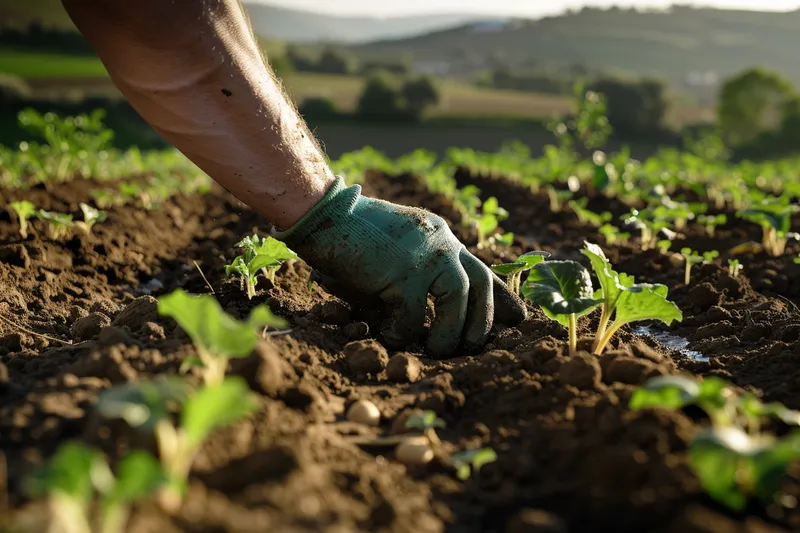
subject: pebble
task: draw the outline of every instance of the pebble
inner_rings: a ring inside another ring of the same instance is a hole
[[[422,372],[422,364],[416,356],[408,353],[396,353],[388,362],[387,369],[387,376],[390,381],[401,383],[412,383],[418,380]]]

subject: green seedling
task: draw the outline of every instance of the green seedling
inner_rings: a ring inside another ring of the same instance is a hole
[[[513,244],[514,234],[513,232],[506,232],[500,235],[495,235],[491,237],[492,242],[500,245],[505,247],[509,247]]]
[[[116,191],[108,189],[91,189],[90,194],[95,204],[101,209],[107,209],[124,204],[124,198]]]
[[[723,225],[727,223],[727,216],[724,214],[717,215],[701,215],[696,218],[699,224],[705,227],[706,233],[709,238],[714,238],[716,227]]]
[[[111,470],[103,455],[78,443],[68,443],[61,446],[45,467],[40,470],[27,480],[28,493],[35,497],[46,496],[51,509],[51,525],[62,531],[78,533],[123,533],[126,529],[131,505],[154,494],[165,481],[158,461],[145,451],[133,451],[118,463],[116,476]],[[92,507],[96,491],[99,495],[99,506]]]
[[[672,245],[673,244],[671,240],[667,239],[657,240],[656,245],[661,251],[665,253],[668,252]]]
[[[551,185],[549,185],[545,188],[548,195],[549,203],[551,212],[558,213],[562,211],[564,203],[569,201],[573,196],[573,192],[569,190],[557,190]]]
[[[48,235],[53,240],[59,240],[68,236],[73,228],[73,216],[70,214],[65,214],[39,209],[36,213],[37,218],[46,221],[48,225]]]
[[[692,266],[696,264],[708,264],[714,261],[719,255],[719,251],[709,251],[701,253],[693,250],[690,248],[686,247],[681,249],[681,254],[684,258],[685,262],[685,271],[684,284],[689,286]]]
[[[497,455],[493,448],[482,448],[467,450],[453,454],[449,459],[450,464],[456,471],[457,478],[464,481],[479,473],[481,468],[485,465],[497,461]]]
[[[793,259],[794,264],[800,264],[800,253],[798,256]]]
[[[736,278],[743,269],[744,268],[738,259],[728,259],[727,264],[728,262],[728,272],[731,277]]]
[[[763,202],[758,206],[741,210],[736,213],[739,217],[758,224],[762,227],[762,244],[766,252],[770,255],[777,257],[783,254],[789,239],[797,239],[799,235],[790,232],[792,215],[800,211],[800,207],[792,204],[788,205],[772,202]]]
[[[123,419],[132,427],[154,435],[159,453],[159,457],[167,483],[159,495],[162,503],[172,509],[180,504],[192,464],[200,447],[210,434],[217,429],[231,424],[249,415],[257,407],[257,401],[243,379],[235,377],[200,389],[189,395],[186,384],[178,380],[167,380],[147,381],[116,386],[104,391],[98,397],[97,408],[102,416],[111,419]],[[173,423],[170,413],[175,410],[179,411],[177,424]]]
[[[36,209],[33,203],[26,201],[18,201],[16,202],[11,202],[9,205],[11,209],[16,214],[19,226],[19,231],[20,235],[23,239],[27,239],[28,220],[36,216]]]
[[[492,271],[501,276],[505,276],[507,285],[510,291],[515,294],[519,294],[522,274],[534,266],[550,257],[551,253],[542,251],[532,251],[519,256],[517,260],[512,263],[500,264],[491,266]]]
[[[586,208],[588,204],[588,197],[583,197],[577,200],[572,200],[567,203],[569,205],[578,217],[580,222],[598,228],[607,223],[612,219],[613,215],[608,212],[598,214]]]
[[[492,233],[499,227],[499,222],[509,217],[508,211],[499,206],[497,199],[494,197],[490,197],[482,204],[480,216],[475,212],[471,218],[466,219],[471,225],[475,227],[478,233],[478,247],[483,248],[489,246],[495,242],[495,239],[491,237]]]
[[[274,285],[275,281],[275,275],[283,262],[293,260],[298,257],[296,253],[288,248],[285,243],[270,236],[264,238],[260,238],[255,234],[242,240],[235,245],[245,250],[244,258],[248,263],[258,256],[270,257],[278,264],[269,266],[262,267],[262,272],[267,279]]]
[[[210,386],[223,382],[229,359],[246,357],[251,354],[260,337],[255,330],[268,327],[280,328],[286,326],[286,321],[274,315],[266,305],[259,305],[252,310],[246,321],[240,321],[224,312],[215,298],[210,295],[190,295],[180,289],[161,297],[158,302],[158,311],[160,315],[173,318],[192,340],[199,356],[186,359],[182,366],[182,371],[197,365],[201,368],[204,382]]]
[[[626,233],[621,232],[618,228],[610,224],[603,224],[597,229],[605,239],[607,244],[611,246],[627,242],[631,237],[630,233],[624,232]]]
[[[94,208],[84,203],[80,203],[80,207],[83,214],[83,221],[74,222],[74,224],[79,227],[87,233],[90,233],[95,223],[104,221],[107,216],[105,212]]]
[[[558,322],[569,330],[569,354],[575,354],[577,347],[577,319],[601,304],[602,300],[595,298],[591,280],[589,272],[581,265],[574,261],[545,261],[534,265],[531,269],[525,283],[521,289],[523,296],[529,299],[541,307],[546,316]]]
[[[431,410],[427,410],[422,413],[410,415],[405,424],[405,428],[420,430],[429,441],[434,448],[441,446],[441,442],[436,433],[436,429],[440,429],[446,426],[444,420],[438,418],[435,412]]]

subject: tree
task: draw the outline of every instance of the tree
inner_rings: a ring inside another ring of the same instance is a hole
[[[381,73],[372,76],[368,79],[360,96],[357,107],[357,113],[360,117],[372,120],[388,120],[395,119],[403,114],[401,94],[393,77],[385,73]]]
[[[440,92],[434,80],[429,76],[423,76],[418,78],[406,81],[401,88],[401,94],[408,110],[415,118],[420,118],[426,109],[437,104],[440,99]]]
[[[762,68],[753,68],[726,80],[719,94],[718,116],[719,126],[725,140],[731,147],[740,148],[753,141],[762,134],[778,131],[781,126],[787,108],[795,98],[793,86],[782,75]]]
[[[607,107],[607,114],[609,122],[616,131],[629,134],[637,134],[658,132],[662,129],[664,119],[668,106],[665,83],[654,79],[630,80],[606,77],[598,80],[592,84],[592,90],[602,94],[606,97]]]
[[[342,74],[348,74],[354,71],[354,59],[346,53],[330,48],[326,48],[322,53],[319,58],[317,66],[317,71],[325,73]]]

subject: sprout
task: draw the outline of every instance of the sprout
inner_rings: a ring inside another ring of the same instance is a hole
[[[453,454],[450,458],[450,464],[456,471],[457,478],[463,481],[468,479],[473,475],[477,474],[484,465],[497,461],[497,453],[491,448],[479,448],[464,451]]]
[[[727,264],[728,262],[728,272],[731,277],[736,278],[743,269],[744,268],[738,259],[728,259]]]
[[[701,215],[697,217],[698,223],[704,226],[707,234],[709,238],[714,238],[715,234],[715,230],[717,226],[723,225],[727,223],[727,216],[724,214],[715,215]]]
[[[630,237],[630,233],[623,233],[616,227],[610,224],[604,224],[597,229],[606,240],[606,243],[611,246],[621,243],[627,242]]]
[[[424,435],[434,447],[439,447],[442,443],[434,430],[446,427],[444,420],[438,418],[435,412],[431,410],[427,410],[422,413],[410,415],[405,424],[405,428],[410,429],[417,429],[422,431]]]
[[[546,316],[558,322],[569,330],[569,354],[575,354],[577,347],[577,318],[588,313],[603,301],[595,298],[591,280],[589,273],[583,266],[574,261],[544,261],[533,266],[522,289],[522,295],[541,306]]]
[[[94,530],[104,533],[120,533],[125,532],[131,504],[151,495],[165,482],[165,478],[157,460],[145,451],[134,451],[120,460],[115,477],[102,454],[78,443],[66,443],[58,449],[47,465],[27,480],[27,490],[33,497],[47,496],[51,511],[53,526],[58,525],[60,530],[78,533],[90,533]],[[91,513],[95,492],[100,494],[97,518]]]
[[[23,239],[27,239],[28,234],[27,231],[28,226],[27,221],[36,215],[36,209],[33,203],[26,201],[19,201],[9,203],[11,209],[13,210],[17,217],[19,225],[19,231],[20,235]]]
[[[534,251],[522,255],[513,263],[500,264],[491,266],[492,271],[497,274],[506,277],[506,283],[510,291],[515,294],[519,294],[522,273],[551,256],[550,252]]]
[[[83,229],[86,233],[90,233],[95,223],[104,221],[106,218],[106,214],[104,211],[100,211],[84,203],[80,203],[80,207],[82,211],[84,220],[83,221],[75,222],[75,225]]]
[[[285,260],[295,259],[298,255],[289,249],[285,243],[271,237],[261,239],[256,235],[241,240],[236,246],[244,249],[244,254],[236,257],[232,263],[226,266],[226,275],[229,276],[234,273],[239,274],[246,285],[248,299],[252,299],[255,294],[256,277],[259,271],[274,284],[275,274]]]
[[[788,238],[797,239],[799,235],[790,232],[791,226],[791,215],[800,211],[800,207],[793,205],[785,205],[778,203],[772,203],[764,201],[758,206],[737,211],[737,216],[758,224],[762,227],[762,245],[768,254],[776,257],[784,254]]]
[[[39,209],[36,214],[37,218],[44,220],[48,223],[48,234],[52,240],[59,240],[68,236],[73,226],[73,216],[70,214],[65,214],[47,211]]]
[[[703,252],[702,254],[687,247],[681,249],[681,254],[685,260],[685,271],[684,284],[688,285],[690,281],[691,268],[695,264],[709,264],[720,255],[718,251],[711,251]]]
[[[158,306],[159,315],[173,317],[192,340],[199,356],[187,359],[182,366],[183,371],[192,366],[201,366],[204,382],[208,385],[218,385],[224,378],[229,359],[246,357],[251,354],[258,341],[256,330],[265,326],[278,328],[286,326],[285,320],[274,315],[266,305],[260,305],[254,308],[246,321],[240,321],[223,311],[216,299],[210,295],[190,295],[179,289],[159,299]]]
[[[107,418],[122,418],[131,426],[154,434],[167,484],[160,495],[164,504],[173,507],[180,503],[191,467],[198,450],[209,434],[218,428],[231,424],[250,414],[256,408],[257,402],[244,380],[237,377],[204,387],[189,395],[183,382],[172,380],[148,381],[115,386],[99,394],[97,407],[101,415]],[[176,405],[180,406],[179,425],[173,424],[169,414]]]
[[[598,228],[609,222],[612,218],[612,214],[608,212],[597,214],[586,208],[588,201],[588,197],[583,197],[577,200],[571,200],[568,204],[576,214],[581,222],[592,226]]]

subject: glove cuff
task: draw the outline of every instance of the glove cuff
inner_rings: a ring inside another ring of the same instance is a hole
[[[321,199],[297,222],[287,230],[272,232],[275,238],[293,245],[300,245],[310,235],[321,229],[327,229],[338,223],[341,219],[350,215],[361,194],[361,188],[358,184],[347,188],[342,176],[336,176],[336,180]]]

